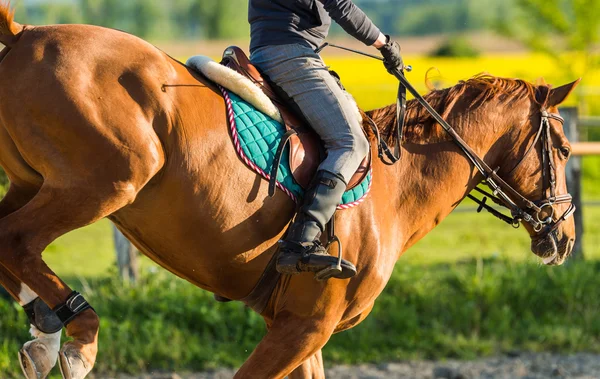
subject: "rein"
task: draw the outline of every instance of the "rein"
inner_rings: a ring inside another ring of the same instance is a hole
[[[481,158],[477,154],[409,82],[404,75],[404,67],[389,72],[399,80],[399,87],[396,105],[397,120],[396,131],[398,139],[396,143],[396,154],[392,154],[387,145],[380,137],[379,131],[374,121],[369,118],[368,120],[376,135],[378,142],[379,157],[384,164],[392,165],[399,161],[401,154],[401,147],[406,106],[406,89],[410,92],[415,98],[442,127],[450,136],[483,177],[482,183],[488,186],[492,192],[490,193],[476,186],[474,190],[484,195],[483,201],[470,194],[466,195],[479,204],[478,212],[485,209],[500,219],[516,228],[523,221],[529,223],[536,233],[543,232],[543,236],[554,233],[562,222],[572,216],[576,209],[570,194],[556,195],[556,169],[552,153],[551,130],[550,118],[564,123],[564,119],[560,115],[550,113],[545,109],[541,109],[541,122],[540,127],[531,145],[518,163],[508,174],[512,174],[524,161],[538,143],[542,143],[542,168],[543,194],[550,192],[550,196],[535,202],[528,199],[510,185],[497,174],[500,168],[493,169]],[[325,43],[314,52],[318,53],[328,46],[352,52],[379,60],[383,58],[355,50],[335,45]],[[569,207],[558,219],[554,219],[554,204],[570,203]],[[495,203],[506,208],[510,211],[510,216],[503,214],[486,203],[488,197]],[[544,187],[547,180],[549,184],[549,188]],[[384,159],[384,155],[388,158],[388,163]],[[407,71],[413,69],[407,66]],[[547,211],[547,216],[542,215]]]
[[[407,87],[400,81],[396,99],[396,132],[397,136],[395,150],[393,154],[385,141],[381,139],[380,133],[375,122],[367,115],[365,115],[377,139],[378,153],[378,158],[385,164],[391,166],[398,162],[401,158],[402,151],[401,146],[402,140],[404,136],[404,127],[407,104]],[[315,50],[315,54],[319,54],[325,47],[331,47],[361,55],[378,60],[383,61],[382,57],[362,52],[361,51],[329,43],[326,42]],[[399,70],[402,76],[404,71],[411,72],[413,66],[402,66]]]

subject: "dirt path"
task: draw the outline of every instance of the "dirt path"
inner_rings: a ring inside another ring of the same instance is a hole
[[[336,366],[327,369],[326,378],[331,379],[386,379],[390,378],[423,379],[473,379],[477,378],[488,379],[508,379],[521,378],[525,379],[572,378],[583,379],[600,378],[600,355],[588,354],[561,355],[545,353],[536,354],[526,353],[512,356],[483,359],[468,362],[451,360],[443,362],[422,361],[390,363],[375,365],[343,366]],[[221,370],[216,372],[189,374],[150,374],[138,377],[122,376],[117,376],[118,379],[225,379],[233,378],[234,370]]]

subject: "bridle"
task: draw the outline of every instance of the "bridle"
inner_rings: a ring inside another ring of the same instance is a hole
[[[522,164],[538,143],[542,143],[542,169],[543,193],[550,192],[550,196],[536,202],[529,200],[498,175],[499,167],[493,169],[481,158],[469,146],[456,132],[416,90],[407,80],[401,70],[392,73],[400,80],[400,86],[405,86],[451,137],[483,177],[482,183],[486,185],[491,189],[491,193],[477,186],[474,190],[484,195],[483,201],[470,194],[466,195],[479,204],[478,212],[484,209],[516,228],[523,222],[527,222],[540,237],[544,237],[550,234],[556,239],[555,232],[560,224],[573,215],[576,209],[570,194],[556,195],[556,169],[552,151],[551,128],[550,119],[558,120],[561,124],[565,121],[560,115],[548,112],[545,108],[541,109],[541,121],[540,126],[532,143],[516,166],[508,174],[513,174]],[[505,215],[492,207],[486,204],[486,198],[490,198],[495,203],[506,208],[510,211],[510,216]],[[569,203],[569,207],[558,219],[554,219],[555,212],[554,205]],[[402,128],[403,120],[398,120],[397,127]],[[549,182],[549,189],[544,185]],[[545,218],[544,212],[549,213]]]
[[[552,152],[551,119],[556,120],[564,125],[564,120],[560,115],[548,112],[545,108],[541,108],[541,123],[534,139],[519,162],[508,174],[510,176],[519,168],[538,143],[541,143],[542,157],[542,180],[543,194],[549,192],[549,196],[541,200],[535,201],[529,200],[498,175],[500,168],[492,169],[457,133],[408,81],[404,75],[404,69],[411,70],[410,65],[390,71],[399,81],[399,86],[396,107],[396,133],[397,139],[396,154],[393,154],[379,133],[379,129],[373,120],[368,119],[378,143],[378,155],[383,164],[392,165],[400,160],[404,121],[406,112],[406,91],[408,90],[415,98],[442,127],[450,136],[483,177],[482,183],[488,186],[492,193],[477,186],[473,190],[484,195],[482,200],[470,194],[466,196],[479,204],[478,212],[484,209],[517,229],[523,221],[529,224],[539,237],[545,237],[551,235],[555,242],[557,238],[555,233],[561,223],[573,215],[576,208],[569,193],[556,195],[556,167]],[[380,57],[336,45],[326,43],[314,51],[317,53],[329,46],[377,59],[382,61]],[[569,207],[558,219],[554,219],[555,213],[554,205],[568,203]],[[510,211],[510,216],[505,215],[486,203],[487,198]]]
[[[474,190],[485,195],[482,201],[470,194],[467,196],[480,205],[478,212],[484,208],[502,220],[516,227],[523,221],[529,223],[534,231],[544,236],[556,230],[561,223],[573,215],[576,209],[570,194],[556,195],[556,167],[552,153],[551,130],[550,118],[556,120],[563,124],[564,120],[561,116],[542,109],[540,126],[532,142],[521,159],[507,175],[511,175],[516,171],[535,148],[536,144],[541,143],[542,157],[541,163],[542,167],[542,184],[544,194],[549,192],[549,196],[539,201],[530,201],[497,175],[499,168],[492,170],[484,165],[484,183],[492,189],[492,194],[478,187]],[[486,205],[486,198],[492,199],[496,204],[509,208],[512,216],[507,216]],[[554,205],[569,203],[568,208],[558,219],[554,219],[555,213]]]

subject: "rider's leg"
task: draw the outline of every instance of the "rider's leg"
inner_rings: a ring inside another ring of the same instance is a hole
[[[261,48],[253,53],[252,60],[271,81],[276,89],[294,105],[295,105],[324,142],[328,155],[319,168],[317,175],[307,190],[299,212],[286,237],[278,263],[278,271],[292,274],[301,271],[319,271],[335,262],[335,258],[328,255],[316,241],[333,215],[352,176],[368,152],[368,142],[362,130],[362,121],[356,105],[330,74],[320,57],[309,48],[301,45],[287,45]],[[337,277],[349,277],[355,274],[355,268],[351,263],[343,261],[344,273]]]

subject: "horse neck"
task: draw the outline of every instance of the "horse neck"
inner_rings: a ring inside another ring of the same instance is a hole
[[[386,222],[391,228],[387,232],[395,235],[394,242],[401,245],[390,247],[401,254],[439,224],[467,195],[480,182],[482,178],[458,147],[442,130],[440,133],[431,133],[429,140],[410,139],[403,143],[403,154],[401,160],[394,166],[386,166],[378,160],[374,163],[376,172],[387,182],[382,196],[385,200],[385,208],[393,207],[396,222]],[[506,115],[512,113],[500,109],[484,116],[483,112],[490,107],[476,111],[455,114],[447,119],[472,149],[492,167],[496,167],[505,157],[505,152],[510,145],[516,143],[517,133],[507,133],[507,127],[515,122]],[[390,125],[381,125],[383,130],[391,130]],[[387,122],[396,122],[387,116]]]

